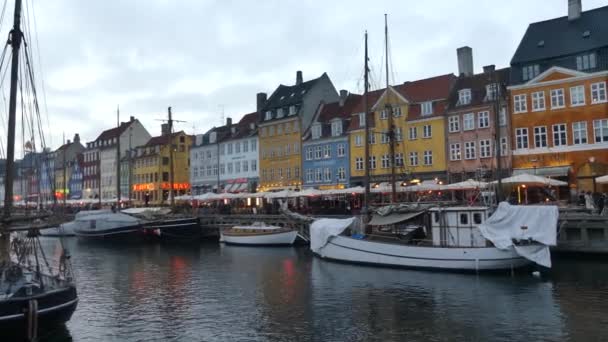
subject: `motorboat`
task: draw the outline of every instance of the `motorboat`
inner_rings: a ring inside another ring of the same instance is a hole
[[[75,235],[82,238],[95,239],[112,239],[125,240],[140,239],[142,235],[142,221],[139,219],[130,215],[119,212],[115,212],[110,210],[99,210],[99,211],[78,217],[74,221],[74,229]]]
[[[82,218],[86,216],[99,214],[103,212],[106,213],[110,213],[110,210],[84,210],[76,213],[74,220],[67,222],[63,223],[56,227],[53,227],[41,230],[41,235],[48,237],[55,237],[72,236],[76,235],[74,230],[81,224],[85,224]]]
[[[122,210],[122,213],[128,214],[142,220],[143,233],[148,237],[158,238],[162,240],[170,240],[199,241],[202,237],[202,232],[198,217],[190,215],[184,215],[177,213],[172,213],[172,210],[168,208],[152,207],[146,207],[142,208],[131,208]]]
[[[240,225],[225,229],[220,232],[220,241],[228,244],[251,245],[292,245],[295,241],[298,235],[297,231],[290,228],[277,226],[268,225],[262,222],[255,222],[250,225]]]
[[[356,218],[344,219],[320,219],[311,224],[311,250],[319,257],[338,261],[385,266],[444,270],[480,271],[514,269],[535,263],[545,267],[551,267],[549,247],[556,244],[556,238],[558,211],[556,206],[513,206],[503,201],[494,214],[487,206],[455,207],[435,207],[422,210],[415,210],[384,215],[374,215],[368,225],[368,231],[363,233],[356,232],[355,226]]]

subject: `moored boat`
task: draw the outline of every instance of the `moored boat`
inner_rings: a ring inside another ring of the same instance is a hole
[[[74,231],[77,236],[83,238],[104,240],[108,239],[117,240],[139,240],[142,236],[142,221],[129,215],[118,212],[106,211],[101,211],[98,213],[88,215],[75,219],[76,225]]]
[[[548,246],[556,244],[557,208],[552,206],[519,207],[501,203],[497,212],[490,216],[489,207],[463,207],[431,208],[426,210],[382,216],[375,216],[369,223],[373,228],[370,234],[357,234],[349,231],[355,220],[354,218],[344,220],[326,219],[315,221],[311,227],[311,248],[314,253],[322,258],[347,262],[399,267],[444,270],[479,271],[513,269],[528,265],[534,262],[546,267],[552,266]]]
[[[144,232],[148,235],[156,236],[161,239],[179,240],[183,240],[196,242],[200,240],[202,236],[202,231],[197,217],[170,217],[163,219],[150,221],[143,224]]]
[[[234,227],[222,230],[220,234],[220,241],[230,244],[249,245],[292,245],[297,238],[298,232],[290,228],[267,225],[262,222],[256,222],[251,225],[241,226],[234,226]]]

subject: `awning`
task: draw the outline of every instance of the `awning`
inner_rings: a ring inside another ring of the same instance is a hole
[[[384,216],[378,215],[374,215],[368,225],[376,226],[389,225],[405,221],[421,215],[424,212],[420,211],[419,212],[405,213],[396,213]]]
[[[527,168],[513,169],[512,175],[514,176],[526,173],[527,174],[535,175],[540,176],[551,177],[568,176],[569,171],[571,166],[559,166],[557,167],[553,167],[531,168]]]
[[[231,190],[234,192],[242,192],[246,190],[247,188],[247,183],[239,183],[236,187]]]
[[[236,184],[234,183],[229,184],[225,185],[224,190],[224,192],[229,193],[229,192],[233,192]]]

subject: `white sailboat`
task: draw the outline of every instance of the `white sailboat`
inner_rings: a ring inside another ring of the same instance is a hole
[[[297,231],[289,228],[267,225],[261,222],[256,222],[252,224],[244,226],[235,226],[231,228],[225,229],[220,232],[220,241],[229,244],[252,245],[292,245],[296,240],[298,233]]]

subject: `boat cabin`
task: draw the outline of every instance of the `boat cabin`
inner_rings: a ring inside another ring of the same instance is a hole
[[[438,207],[429,209],[431,216],[431,233],[433,246],[450,247],[487,247],[487,242],[477,227],[488,219],[490,215],[489,207],[482,206],[472,206],[470,207]]]

